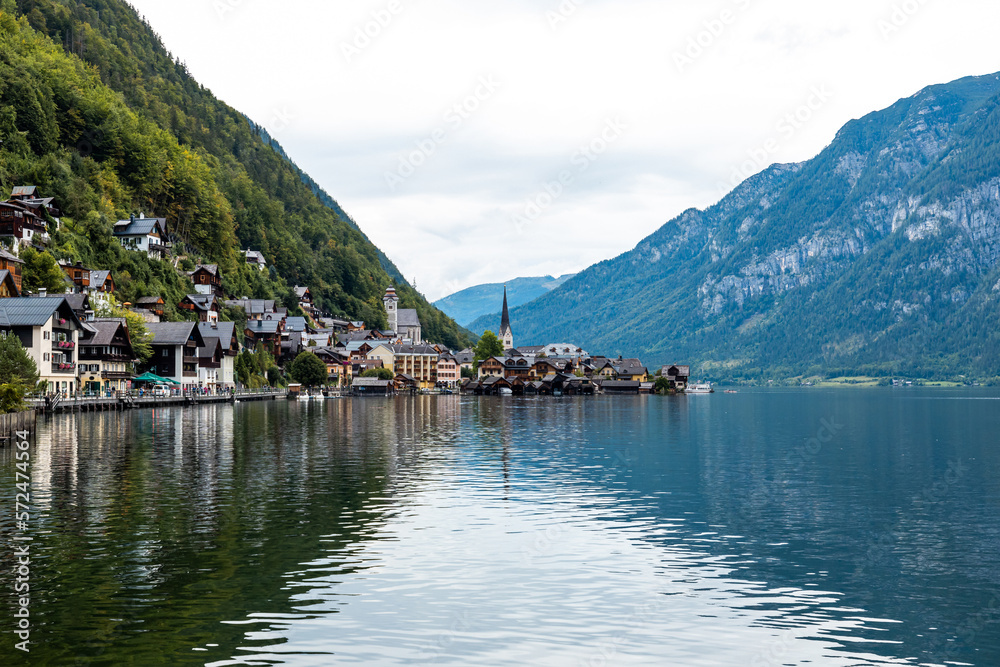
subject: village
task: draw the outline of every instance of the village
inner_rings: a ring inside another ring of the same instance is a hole
[[[283,370],[305,351],[314,354],[326,365],[325,388],[361,396],[424,392],[468,393],[478,395],[579,395],[683,392],[688,388],[689,366],[669,365],[652,373],[639,359],[592,355],[572,343],[515,347],[505,291],[498,337],[504,352],[477,359],[476,349],[453,350],[424,339],[417,310],[402,308],[394,286],[387,286],[383,299],[388,328],[371,328],[366,323],[335,318],[317,308],[308,286],[294,286],[296,314],[274,300],[226,296],[218,264],[198,264],[184,273],[194,290],[174,306],[190,320],[164,321],[165,298],[148,294],[122,306],[142,319],[153,353],[140,364],[126,317],[98,317],[116,291],[115,277],[108,269],[59,261],[65,284],[64,294],[48,294],[44,288],[30,295],[22,289],[23,260],[18,256],[23,248],[45,249],[51,224],[59,225],[59,209],[34,186],[19,186],[0,207],[0,332],[14,332],[35,363],[45,394],[67,398],[128,394],[166,385],[171,394],[228,394],[240,388],[236,359],[243,350],[266,351]],[[168,263],[172,253],[165,219],[140,215],[116,222],[112,234],[123,248]],[[263,272],[268,269],[263,253],[250,249],[241,252],[247,264]],[[242,323],[221,320],[222,309],[246,314]],[[292,393],[309,394],[310,388],[292,383]]]

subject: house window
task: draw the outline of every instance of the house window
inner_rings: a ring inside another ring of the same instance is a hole
[[[43,332],[43,340],[50,340],[51,333],[52,332],[47,331]]]
[[[43,361],[47,361],[46,362],[50,360],[50,353],[44,353],[43,356]]]
[[[164,348],[163,350],[162,348],[162,355],[163,357],[167,357],[168,355],[168,349]]]

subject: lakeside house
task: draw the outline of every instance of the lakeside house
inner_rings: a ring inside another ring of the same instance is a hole
[[[198,325],[193,322],[161,322],[148,324],[147,328],[152,336],[151,345],[153,349],[153,355],[148,361],[144,370],[175,381],[183,390],[199,388],[199,365],[200,361],[199,348],[206,347]]]
[[[83,335],[80,340],[79,361],[79,371],[80,390],[86,392],[126,391],[134,374],[135,355],[125,318],[97,318],[85,323]]]
[[[77,346],[84,326],[65,298],[60,296],[35,296],[31,297],[8,298],[0,300],[0,331],[11,332],[17,335],[28,354],[35,361],[41,382],[45,383],[50,392],[65,392],[72,395],[78,392],[77,377]]]

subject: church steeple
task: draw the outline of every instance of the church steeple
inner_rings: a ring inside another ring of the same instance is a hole
[[[504,288],[504,294],[502,314],[499,336],[503,343],[505,351],[514,347],[512,330],[510,324],[506,289],[506,285]]]

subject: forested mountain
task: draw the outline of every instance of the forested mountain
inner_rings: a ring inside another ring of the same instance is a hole
[[[228,293],[241,296],[276,297],[291,305],[291,285],[309,285],[319,306],[339,315],[379,325],[386,323],[381,298],[387,285],[395,282],[404,307],[418,309],[426,337],[458,348],[470,342],[458,326],[406,284],[397,270],[326,193],[290,161],[260,128],[208,92],[164,49],[154,31],[122,0],[0,0],[0,188],[29,182],[55,198],[65,212],[65,230],[54,238],[53,254],[127,275],[144,286],[173,294],[186,287],[156,263],[125,256],[104,243],[114,221],[139,211],[167,218],[172,240],[194,258],[221,264]],[[244,266],[239,247],[261,250],[273,270],[259,277]]]
[[[802,164],[776,165],[748,180],[708,211],[689,210],[641,242],[634,250],[589,268],[554,291],[512,312],[515,339],[524,344],[571,340],[596,353],[640,355],[650,363],[692,361],[708,377],[793,377],[804,374],[994,378],[1000,369],[1000,75],[988,75],[930,87],[885,109],[847,124],[819,156]]]
[[[559,277],[546,276],[542,277],[516,278],[506,283],[484,284],[470,287],[435,301],[434,305],[447,314],[460,324],[470,328],[477,336],[487,329],[496,328],[499,324],[503,295],[506,286],[509,307],[515,307],[529,302],[565,283],[574,274],[567,274]]]

